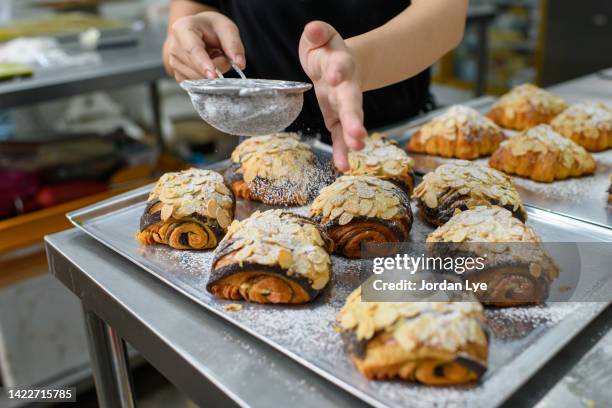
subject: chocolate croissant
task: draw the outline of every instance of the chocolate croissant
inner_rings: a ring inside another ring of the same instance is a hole
[[[487,369],[488,350],[488,338],[484,328],[484,318],[482,306],[477,302],[364,302],[361,298],[361,286],[350,295],[336,318],[348,353],[359,371],[369,379],[399,379],[418,382],[428,385],[443,386],[468,383],[477,381]]]
[[[525,131],[518,135],[513,137],[502,143],[489,160],[489,166],[509,174],[514,174],[541,182],[549,182],[566,179],[570,177],[579,177],[595,173],[597,165],[593,157],[581,146],[557,133],[548,125],[539,125]]]
[[[313,202],[311,206],[310,215],[313,220],[321,225],[335,244],[336,253],[352,258],[361,258],[361,245],[365,243],[375,243],[402,242],[406,241],[413,221],[409,197],[397,186],[389,182],[374,177],[364,176],[342,176],[330,185],[322,189],[319,195]]]
[[[263,212],[256,211],[248,218],[231,224],[225,237],[216,249],[213,257],[211,273],[207,286],[209,292],[220,298],[237,300],[241,299],[258,303],[280,303],[299,304],[311,301],[322,291],[329,281],[331,272],[331,261],[328,252],[332,250],[333,243],[317,225],[307,218],[279,210],[270,210]]]
[[[149,195],[148,201],[140,221],[140,230],[137,234],[137,239],[147,246],[155,243],[168,245],[176,249],[208,249],[216,247],[233,219],[235,203],[233,195],[223,182],[223,178],[220,174],[210,170],[203,170],[194,168],[176,173],[166,173],[159,180]]]
[[[515,87],[508,93],[502,96],[492,107],[487,116],[500,126],[508,129],[512,129],[521,131],[542,124],[547,124],[556,116],[566,109],[568,105],[563,99],[531,84],[525,84]]]
[[[318,192],[321,187],[332,182],[335,177],[335,171],[329,163],[324,163],[315,156],[309,145],[301,142],[297,134],[281,133],[272,135],[249,138],[236,147],[231,156],[231,164],[225,173],[225,179],[230,186],[236,197],[265,203],[271,205],[303,205],[310,201]]]
[[[509,177],[494,169],[465,161],[458,161],[452,164],[445,164],[437,167],[435,171],[426,174],[421,182],[414,191],[413,198],[417,199],[417,204],[423,216],[429,223],[440,226],[449,220],[457,210],[464,210],[483,205],[499,205],[509,210],[518,219],[524,222],[527,216],[519,195]]]
[[[363,149],[358,151],[349,151],[348,158],[350,169],[344,173],[345,175],[360,176],[364,175],[376,177],[385,180],[389,181],[395,184],[408,194],[410,194],[414,186],[414,175],[413,171],[414,161],[407,155],[405,151],[398,147],[395,141],[384,137],[382,134],[376,133],[365,139],[365,145]]]
[[[455,214],[448,222],[431,233],[427,239],[428,252],[434,256],[445,257],[481,257],[481,264],[461,272],[460,276],[474,282],[487,283],[487,291],[475,293],[480,301],[488,305],[504,307],[542,303],[547,299],[551,283],[558,277],[559,269],[543,249],[539,238],[533,229],[516,219],[509,210],[496,206],[481,206]]]
[[[491,120],[472,108],[460,105],[454,105],[441,115],[434,118],[429,122],[419,128],[411,138],[407,146],[408,152],[422,153],[446,157],[453,157],[461,159],[475,159],[479,157],[489,155],[495,151],[501,142],[506,138],[504,132]]]

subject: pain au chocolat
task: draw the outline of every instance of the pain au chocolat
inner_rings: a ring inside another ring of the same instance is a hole
[[[407,240],[413,219],[408,195],[393,183],[370,176],[342,176],[330,185],[322,189],[311,205],[310,214],[311,218],[321,226],[335,243],[336,252],[351,258],[361,257],[361,243],[372,243],[403,242]]]
[[[328,252],[332,250],[333,243],[315,223],[304,217],[280,210],[270,210],[263,212],[256,211],[248,218],[231,224],[225,237],[214,252],[211,273],[207,286],[208,291],[220,298],[237,300],[241,299],[258,303],[283,303],[296,304],[309,302],[319,294],[330,280],[331,270],[331,260]]]
[[[418,382],[428,385],[441,386],[469,383],[478,380],[487,369],[488,349],[488,339],[484,327],[483,307],[477,302],[366,302],[361,300],[361,286],[350,294],[337,317],[338,324],[349,355],[359,371],[369,379],[399,379]]]
[[[542,124],[547,124],[556,116],[566,109],[568,105],[563,99],[531,84],[524,84],[515,87],[508,93],[502,96],[492,107],[487,116],[500,126],[504,128],[517,130],[521,131]]]
[[[446,223],[431,233],[426,240],[429,252],[434,256],[443,257],[449,256],[458,257],[480,257],[483,261],[479,268],[472,268],[462,272],[461,277],[466,278],[472,282],[487,283],[487,291],[475,293],[479,300],[486,304],[494,306],[513,306],[543,303],[548,296],[550,286],[559,273],[558,268],[545,252],[537,235],[534,230],[514,217],[512,213],[504,208],[496,206],[480,206],[469,210],[458,212]]]
[[[225,173],[225,177],[236,197],[261,202],[272,205],[304,205],[316,195],[321,185],[326,185],[332,182],[335,176],[332,166],[327,166],[319,162],[309,145],[300,141],[298,134],[284,133],[272,135],[253,137],[247,139],[235,148],[231,156],[231,164]]]
[[[430,223],[438,226],[447,222],[457,210],[464,210],[483,205],[499,205],[509,210],[519,220],[525,222],[527,215],[519,195],[509,177],[494,169],[465,161],[458,161],[451,164],[444,164],[424,176],[423,180],[415,189],[413,194],[422,215]]]
[[[407,146],[409,152],[419,153],[463,159],[475,159],[482,156],[490,155],[506,137],[502,129],[497,126],[494,122],[474,109],[463,105],[454,105],[443,114],[434,118],[429,122],[419,128],[411,138]]]
[[[498,149],[490,158],[489,165],[494,168],[509,174],[514,174],[532,179],[541,182],[549,182],[587,175],[595,173],[596,163],[592,156],[582,147],[571,140],[563,137],[556,132],[548,125],[538,125],[519,134],[502,143]]]
[[[552,120],[551,127],[561,135],[572,140],[589,151],[601,151],[612,148],[612,109],[601,103],[579,103],[581,104],[572,105]]]
[[[372,176],[389,181],[395,184],[408,194],[410,194],[414,186],[414,176],[413,171],[414,161],[402,149],[398,147],[396,142],[383,136],[382,134],[375,133],[365,139],[365,145],[363,149],[359,151],[349,151],[348,158],[350,168],[344,175],[359,176]]]
[[[143,214],[140,221],[140,230],[137,235],[137,239],[142,243],[148,245],[157,243],[168,245],[176,249],[208,249],[216,247],[233,219],[235,203],[233,195],[224,183],[223,178],[220,174],[210,170],[193,169],[164,174],[159,180],[150,194]]]

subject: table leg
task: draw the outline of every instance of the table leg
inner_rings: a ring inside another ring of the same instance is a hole
[[[478,37],[478,41],[477,68],[475,90],[475,96],[478,97],[483,95],[486,91],[488,56],[488,33],[489,19],[482,19],[477,23]]]
[[[162,127],[161,120],[161,98],[160,98],[158,86],[156,81],[153,81],[148,84],[149,89],[149,93],[153,118],[153,129],[157,154],[161,154],[165,149],[165,145],[163,137]]]
[[[98,401],[100,408],[135,408],[134,395],[125,342],[120,338],[116,332],[94,313],[83,307],[89,349]]]

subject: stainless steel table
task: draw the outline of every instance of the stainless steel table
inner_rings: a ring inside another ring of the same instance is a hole
[[[74,67],[36,70],[32,77],[23,79],[0,82],[0,109],[14,108],[85,93],[142,84],[148,84],[150,101],[154,122],[154,131],[158,147],[162,148],[160,104],[157,80],[167,77],[163,64],[161,53],[164,35],[161,31],[145,31],[135,33],[136,45],[119,46],[98,51],[100,56],[100,63]]]
[[[125,355],[124,339],[138,350],[146,360],[199,405],[265,407],[294,405],[298,407],[357,407],[366,405],[326,380],[309,371],[282,354],[181,296],[153,277],[75,228],[46,237],[46,246],[51,273],[81,299],[85,312],[96,387],[101,407],[134,407],[128,364]],[[537,403],[544,407],[553,406],[563,393],[573,392],[577,387],[567,387],[575,372],[581,372],[579,392],[573,400],[594,399],[603,403],[612,399],[612,389],[597,385],[610,380],[609,360],[591,357],[612,349],[612,308],[608,308],[577,338],[571,342],[508,401],[506,406],[531,406]]]
[[[241,406],[264,407],[276,406],[325,407],[361,407],[364,403],[275,350],[181,296],[150,275],[79,231],[73,229],[46,237],[46,246],[51,273],[80,298],[85,311],[94,376],[100,407],[134,407],[128,363],[125,357],[124,340],[140,352],[142,356],[195,402],[203,406]]]
[[[124,340],[128,341],[157,369],[198,404],[235,405],[259,407],[282,406],[364,406],[362,402],[273,349],[182,297],[161,282],[81,232],[73,229],[45,237],[50,271],[67,287],[79,297],[85,311],[98,398],[102,407],[130,407],[134,405]],[[583,406],[593,400],[597,406],[606,406],[612,399],[610,360],[612,356],[612,306],[608,308],[565,347],[505,403],[508,407],[523,406],[553,407],[562,402],[564,406]],[[572,102],[583,99],[611,100],[609,81],[595,74],[551,88]]]

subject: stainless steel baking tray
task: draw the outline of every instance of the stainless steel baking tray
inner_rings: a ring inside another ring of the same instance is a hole
[[[127,258],[177,291],[246,331],[358,397],[375,406],[494,406],[501,403],[514,392],[549,359],[606,307],[607,303],[553,303],[544,307],[514,308],[487,311],[487,319],[492,330],[489,368],[481,383],[475,386],[438,388],[391,381],[376,382],[364,379],[351,364],[344,351],[341,340],[333,327],[335,316],[347,296],[359,283],[359,262],[333,256],[333,278],[329,286],[315,302],[301,306],[266,306],[244,303],[241,311],[233,313],[223,311],[223,306],[229,302],[214,298],[204,289],[208,278],[212,252],[179,251],[163,246],[142,247],[136,240],[135,235],[151,185],[133,191],[68,214],[68,218],[78,227],[117,253]],[[529,222],[545,241],[612,241],[612,231],[547,212],[529,208]],[[255,210],[271,208],[265,205],[238,200],[236,217],[243,218]],[[412,240],[423,240],[431,229],[416,217],[410,236]],[[292,212],[306,213],[307,207],[292,208]],[[595,275],[589,281],[597,281],[601,276]],[[221,163],[216,169],[222,169],[228,163]],[[602,272],[607,277],[607,270]]]
[[[528,205],[606,227],[612,229],[612,207],[608,203],[608,189],[610,185],[609,177],[612,172],[612,148],[606,151],[592,154],[597,163],[597,171],[593,176],[589,176],[547,183],[542,183],[516,176],[511,176],[524,203]],[[407,142],[419,126],[445,110],[441,109],[403,125],[384,129],[384,134],[398,141],[403,148]],[[456,161],[452,159],[429,155],[409,153],[415,160],[415,172],[423,174],[433,170],[439,165]],[[466,104],[483,113],[488,111],[494,100],[492,97],[483,97]],[[475,163],[486,165],[489,157],[475,160]],[[513,131],[507,131],[510,136],[517,133]]]

